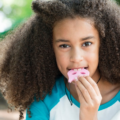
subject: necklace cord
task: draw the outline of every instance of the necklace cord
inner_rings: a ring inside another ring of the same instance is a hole
[[[66,91],[66,85],[67,83],[64,76],[65,84],[65,92],[69,101],[72,107],[73,104],[71,95],[70,88],[70,82],[69,84],[69,88],[70,96],[70,100]],[[99,80],[100,82],[101,76],[100,74],[100,77],[97,82],[98,85]]]

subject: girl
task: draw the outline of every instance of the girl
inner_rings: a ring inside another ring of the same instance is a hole
[[[20,120],[23,118],[23,112],[27,107],[26,120],[97,120],[111,120],[120,109],[120,40],[120,9],[114,1],[108,0],[69,0],[43,1],[37,0],[32,3],[32,7],[35,13],[28,21],[12,34],[5,39],[3,43],[8,47],[5,51],[3,60],[0,65],[0,72],[1,90],[9,104],[13,106],[20,111]],[[68,83],[68,77],[67,72],[70,70],[78,70],[82,68],[87,69],[90,73],[90,75],[86,77],[79,77],[71,83]]]

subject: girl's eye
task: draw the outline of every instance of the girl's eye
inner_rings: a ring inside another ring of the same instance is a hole
[[[93,43],[89,42],[86,42],[81,46],[86,47],[84,46],[89,46]]]
[[[85,42],[82,46],[84,47],[89,46],[93,43],[89,42]],[[65,44],[58,46],[61,48],[66,48],[71,47],[69,45]]]
[[[69,46],[70,45],[62,44],[64,45],[60,45],[59,47],[64,48],[68,48]]]

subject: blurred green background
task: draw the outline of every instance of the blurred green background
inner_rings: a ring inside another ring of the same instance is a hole
[[[31,5],[32,1],[33,0],[0,0],[0,41],[8,32],[8,31],[12,30],[16,27],[21,23],[23,22],[32,15]]]

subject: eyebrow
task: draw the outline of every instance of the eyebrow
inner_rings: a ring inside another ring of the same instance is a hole
[[[89,37],[82,38],[81,41],[87,40],[90,39],[94,39],[96,37],[92,36],[87,36]],[[62,39],[58,39],[54,41],[58,43],[59,42],[69,42],[69,40]]]

